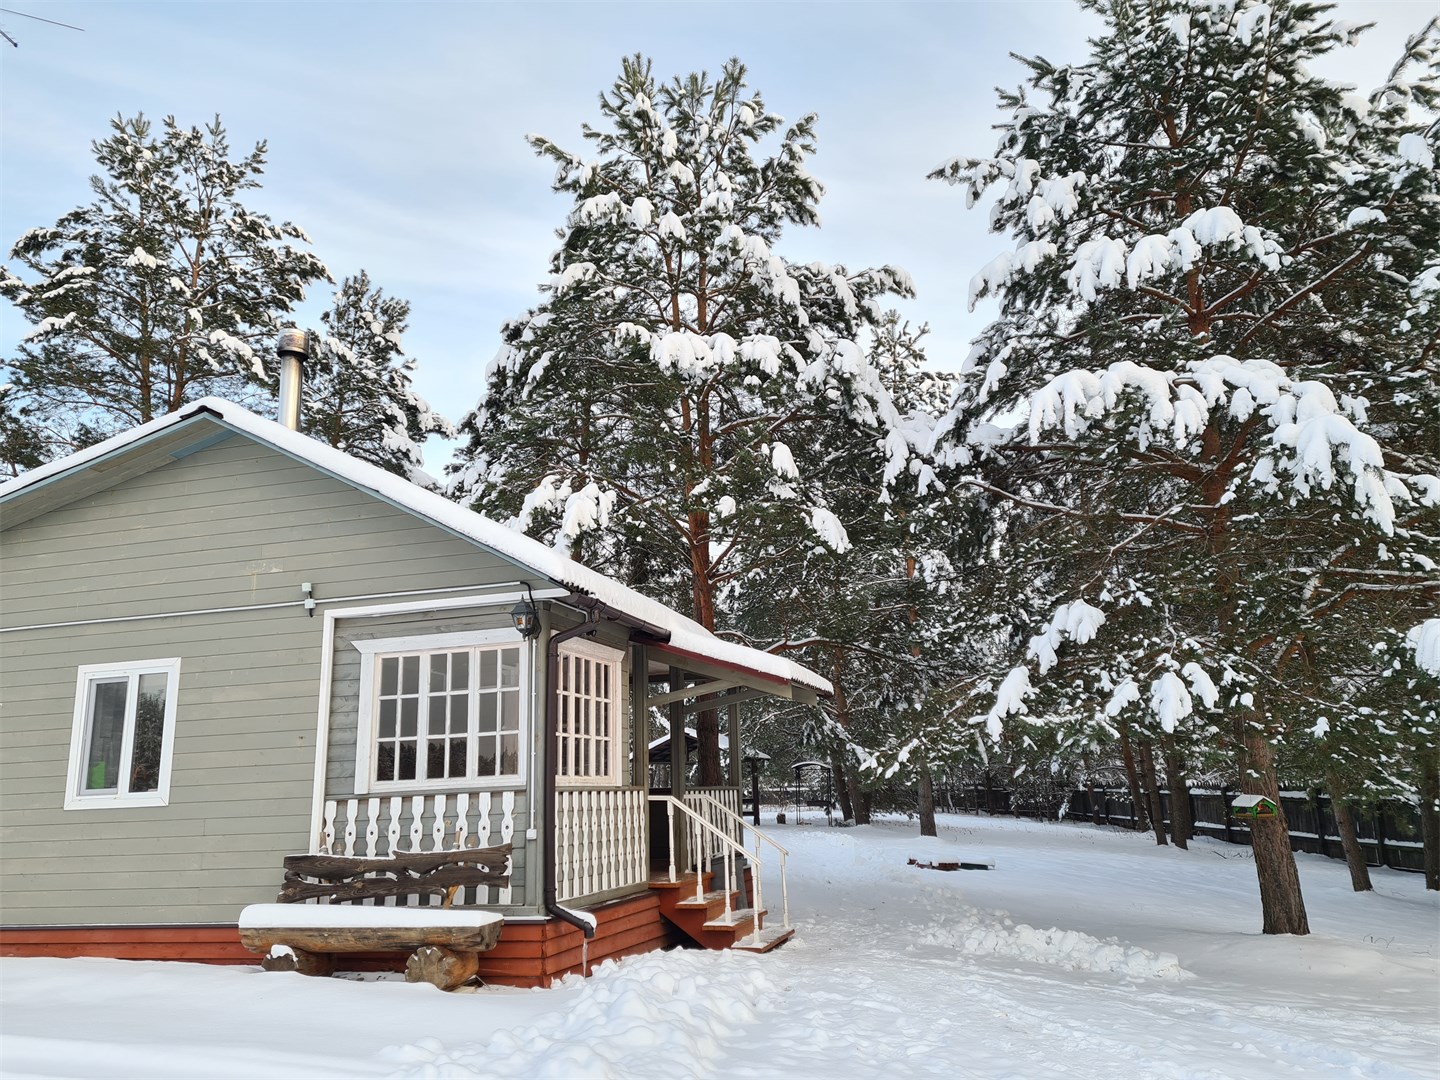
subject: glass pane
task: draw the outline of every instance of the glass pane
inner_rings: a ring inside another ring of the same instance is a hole
[[[497,703],[495,694],[481,694],[478,701],[479,713],[477,730],[483,733],[496,731],[496,721]]]
[[[559,713],[558,717],[559,731],[567,734],[570,730],[570,715],[571,699],[567,696],[559,696]]]
[[[428,700],[428,732],[432,735],[442,735],[446,732],[447,710],[447,698],[443,695],[431,695]]]
[[[417,732],[419,702],[417,698],[400,699],[400,734],[405,737],[414,737]]]
[[[131,772],[129,780],[129,792],[148,792],[158,790],[166,704],[167,674],[156,672],[139,676],[134,735],[131,756]]]
[[[458,652],[451,654],[451,678],[450,689],[455,690],[462,690],[468,688],[469,665],[470,657],[468,652]]]
[[[381,659],[381,681],[380,694],[388,696],[396,695],[398,688],[398,674],[399,662],[397,658],[390,657]]]
[[[393,738],[396,733],[396,717],[397,705],[394,700],[382,700],[379,704],[379,738]]]
[[[427,744],[426,759],[427,778],[433,779],[445,777],[445,745],[443,741],[432,741]]]
[[[395,763],[395,753],[393,743],[383,743],[377,748],[376,763],[376,781],[389,781],[394,779]]]
[[[462,739],[451,739],[449,745],[448,777],[463,777],[466,773],[466,741]]]
[[[448,654],[442,653],[435,653],[429,657],[430,672],[429,681],[429,690],[433,692],[447,689],[448,659]]]
[[[562,691],[569,691],[570,687],[570,679],[571,657],[567,655],[562,655],[560,659],[561,664],[560,685]]]
[[[501,650],[501,685],[508,687],[517,687],[519,683],[520,650],[513,648]]]
[[[477,776],[496,776],[496,751],[493,739],[480,739],[478,747]]]
[[[480,653],[479,687],[484,688],[494,688],[497,684],[497,671],[498,663],[496,651],[491,650]]]
[[[592,692],[591,683],[591,677],[592,665],[591,661],[587,659],[581,660],[583,677],[581,684],[581,692],[587,696],[591,696]]]
[[[506,731],[518,731],[519,721],[519,694],[513,690],[501,694],[502,721],[501,730]]]
[[[402,671],[401,692],[405,694],[417,694],[419,690],[420,657],[416,656],[401,657]]]
[[[122,745],[128,682],[128,676],[118,678],[92,681],[89,722],[90,736],[83,779],[82,790],[89,791],[118,790],[119,769]]]
[[[396,780],[414,780],[416,776],[416,745],[412,740],[398,744],[399,757]]]
[[[501,740],[501,774],[518,774],[519,770],[518,761],[518,735],[502,735]]]
[[[452,694],[450,698],[449,710],[450,720],[450,732],[455,733],[466,733],[468,729],[468,696],[461,694]]]

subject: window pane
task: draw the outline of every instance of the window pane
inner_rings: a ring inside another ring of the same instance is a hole
[[[447,724],[447,698],[443,695],[430,695],[428,703],[428,732],[432,735],[442,735],[446,732]]]
[[[478,701],[479,711],[477,730],[483,733],[496,731],[496,721],[497,703],[495,694],[481,694]]]
[[[419,690],[420,657],[416,656],[401,657],[402,671],[402,694],[417,694]]]
[[[477,776],[496,776],[496,754],[495,743],[493,739],[480,739],[478,747]]]
[[[447,775],[451,777],[463,777],[466,773],[466,741],[462,739],[451,739],[449,745],[449,759]]]
[[[167,674],[156,672],[139,676],[134,735],[131,757],[131,772],[129,782],[129,792],[149,792],[158,790],[166,705]]]
[[[416,744],[412,741],[405,741],[398,744],[399,757],[396,780],[414,780],[416,776]]]
[[[429,683],[430,691],[444,690],[447,686],[448,666],[448,654],[442,653],[430,654],[429,661],[430,670]]]
[[[394,700],[382,700],[379,704],[379,738],[393,738],[396,733],[396,717],[397,705]]]
[[[409,698],[400,700],[400,734],[405,737],[414,737],[417,732],[419,698]]]
[[[510,691],[501,693],[502,720],[501,731],[518,731],[519,721],[519,697],[517,692]]]
[[[395,752],[393,743],[383,743],[377,748],[376,765],[376,781],[390,781],[394,780],[395,762]]]
[[[501,664],[501,686],[514,687],[519,685],[520,650],[513,648],[500,650]]]
[[[502,735],[501,740],[501,774],[518,774],[519,770],[518,761],[518,735]]]
[[[120,760],[122,745],[128,682],[128,678],[123,676],[117,679],[94,680],[92,684],[89,721],[90,737],[82,789],[88,791],[118,790]]]
[[[397,658],[392,657],[381,659],[381,679],[380,694],[387,696],[394,696],[398,690],[398,674],[399,662]]]
[[[443,741],[432,741],[427,744],[426,762],[427,778],[434,779],[443,778],[445,774],[445,745]]]
[[[490,650],[480,653],[480,676],[479,687],[484,688],[494,688],[497,684],[497,671],[498,663],[496,651]]]
[[[468,730],[468,696],[461,694],[452,694],[449,702],[450,729],[451,733],[465,734]]]
[[[468,677],[470,656],[468,652],[459,652],[451,654],[451,678],[450,689],[455,690],[467,689],[469,685]]]

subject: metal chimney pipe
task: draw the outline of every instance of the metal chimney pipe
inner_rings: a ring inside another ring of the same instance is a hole
[[[285,328],[280,331],[276,349],[280,362],[279,423],[292,430],[299,431],[302,375],[302,366],[309,357],[308,333],[296,328]]]

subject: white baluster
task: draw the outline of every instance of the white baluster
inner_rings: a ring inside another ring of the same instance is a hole
[[[447,831],[446,815],[447,799],[444,794],[438,794],[433,797],[433,820],[431,832],[432,851],[439,851],[444,850],[445,835]]]
[[[489,846],[492,825],[490,817],[492,801],[491,793],[487,792],[478,793],[477,828],[477,847],[484,848]],[[492,887],[488,886],[477,886],[476,902],[491,902]],[[485,900],[481,900],[481,889]]]
[[[412,797],[411,804],[412,818],[409,832],[410,846],[409,851],[417,852],[421,851],[421,841],[423,833],[424,796],[417,795]]]
[[[366,836],[366,858],[375,858],[379,831],[378,817],[379,813],[380,799],[372,797],[367,801]]]
[[[387,832],[388,849],[387,856],[394,857],[399,850],[403,801],[400,796],[392,796],[389,801],[389,814]]]
[[[470,795],[466,793],[461,793],[456,796],[456,805],[457,819],[455,835],[455,848],[460,851],[467,847],[469,828],[468,815]]]
[[[346,801],[346,820],[344,832],[344,853],[348,858],[355,854],[355,842],[357,834],[357,828],[358,800],[353,798]]]
[[[337,809],[337,804],[333,799],[325,802],[324,823],[322,829],[321,853],[329,855],[333,853],[335,837],[335,820]]]

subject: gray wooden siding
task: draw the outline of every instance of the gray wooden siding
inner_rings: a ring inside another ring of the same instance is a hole
[[[283,855],[308,848],[323,621],[288,607],[21,631],[0,635],[0,922],[9,925],[232,923],[243,905],[275,899]],[[244,437],[237,437],[0,532],[0,625],[8,627],[296,601],[308,581],[318,599],[509,582],[526,575],[507,561]],[[168,806],[69,811],[63,809],[77,667],[81,665],[181,656],[170,802]]]

